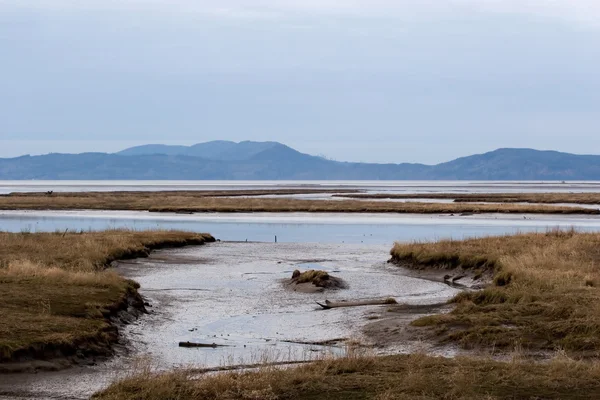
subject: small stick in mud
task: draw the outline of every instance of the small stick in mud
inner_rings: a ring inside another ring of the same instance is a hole
[[[187,341],[188,342],[179,342],[179,347],[194,348],[209,348],[226,347],[226,345],[218,345],[215,343],[210,344],[198,343],[191,342]]]
[[[328,309],[344,307],[366,306],[369,305],[386,305],[397,304],[396,300],[392,298],[389,298],[381,300],[370,300],[349,302],[345,301],[337,302],[330,302],[329,300],[325,300],[325,304],[317,302],[316,303],[324,309]]]
[[[280,342],[289,343],[300,344],[304,345],[325,346],[333,346],[346,341],[349,339],[345,338],[337,338],[335,339],[331,339],[320,341],[301,341],[287,340],[283,340]]]

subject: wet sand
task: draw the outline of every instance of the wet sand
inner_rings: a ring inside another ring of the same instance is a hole
[[[389,245],[237,243],[222,242],[204,246],[155,252],[150,258],[119,264],[118,271],[142,284],[140,292],[152,306],[151,313],[122,330],[124,349],[116,358],[98,365],[51,373],[0,375],[0,399],[15,398],[60,398],[75,399],[86,398],[120,376],[134,370],[141,357],[147,365],[162,369],[184,366],[207,368],[271,361],[279,362],[309,360],[326,354],[344,354],[344,338],[369,346],[375,345],[378,354],[400,351],[411,351],[412,346],[385,345],[372,331],[384,332],[387,327],[373,328],[373,315],[385,313],[389,306],[368,306],[321,310],[314,301],[361,300],[392,297],[399,302],[422,307],[423,314],[431,311],[431,307],[444,302],[457,293],[458,289],[442,283],[407,276],[399,267],[387,264]],[[321,293],[300,293],[287,290],[280,281],[291,276],[293,269],[323,269],[347,281],[348,289]],[[226,345],[218,348],[179,348],[178,342],[187,342]],[[406,323],[422,314],[411,311]]]

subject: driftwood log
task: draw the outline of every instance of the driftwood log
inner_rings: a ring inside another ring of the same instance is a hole
[[[376,300],[352,301],[348,301],[332,302],[326,299],[324,303],[315,302],[324,309],[328,309],[344,307],[369,306],[367,305],[384,305],[397,304],[396,300],[392,298]]]
[[[179,342],[179,347],[194,348],[210,348],[225,347],[225,345],[218,345],[215,343],[209,344],[201,343],[197,343],[186,341],[188,342]]]

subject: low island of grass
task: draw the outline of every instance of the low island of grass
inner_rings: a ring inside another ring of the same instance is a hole
[[[362,193],[355,193],[333,194],[334,197],[352,198],[365,200],[372,199],[394,199],[399,200],[420,199],[443,200],[452,200],[456,202],[510,203],[554,204],[561,204],[568,203],[575,204],[598,205],[600,208],[600,193],[596,192],[582,193],[556,192],[549,192],[547,193],[445,193],[418,193],[408,194],[386,193],[374,193],[370,194]]]
[[[112,261],[127,258],[146,256],[152,249],[200,244],[214,240],[210,235],[171,231],[136,231],[115,230],[102,232],[76,233],[0,233],[0,371],[16,371],[24,369],[49,368],[53,369],[67,366],[74,362],[111,354],[112,346],[119,338],[116,323],[120,313],[132,308],[142,312],[144,307],[135,282],[123,278],[114,271],[106,268]]]
[[[294,270],[291,279],[284,281],[285,285],[295,291],[310,293],[322,292],[326,289],[343,289],[348,287],[345,281],[335,276],[331,276],[328,272],[320,270],[309,270],[302,272],[298,270]]]
[[[172,191],[170,192],[85,192],[63,193],[18,193],[7,195],[0,195],[0,210],[121,210],[184,213],[197,213],[218,212],[227,213],[282,212],[342,213],[457,214],[499,213],[506,214],[584,214],[599,215],[600,210],[580,207],[552,205],[502,203],[496,204],[461,203],[394,202],[355,200],[306,200],[290,198],[244,197],[237,191],[204,192],[200,191]],[[256,196],[260,193],[273,193],[262,191],[242,192],[249,196]]]

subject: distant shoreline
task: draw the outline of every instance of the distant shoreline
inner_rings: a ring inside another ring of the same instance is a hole
[[[332,194],[328,191],[273,189],[275,190],[229,191],[171,191],[153,192],[149,191],[135,192],[73,192],[17,193],[0,196],[0,210],[110,210],[164,212],[185,214],[196,213],[277,213],[298,212],[321,213],[450,214],[466,215],[488,213],[511,214],[535,214],[596,215],[600,214],[600,209],[571,206],[532,204],[515,204],[511,202],[490,203],[456,202],[437,203],[433,202],[404,202],[360,200],[355,199],[327,200],[308,200],[276,196],[323,193]],[[571,194],[553,194],[562,202],[568,200]],[[588,199],[600,199],[600,194],[586,194]],[[358,195],[353,192],[346,195]]]

